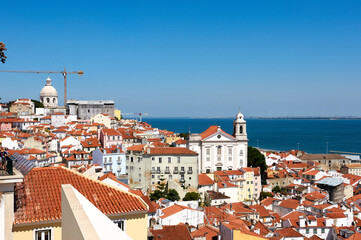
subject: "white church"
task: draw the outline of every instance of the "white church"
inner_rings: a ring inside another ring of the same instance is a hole
[[[223,131],[220,126],[211,126],[205,131],[199,134],[191,134],[187,144],[189,149],[198,153],[198,168],[200,173],[207,173],[224,170],[234,170],[243,167],[247,167],[247,153],[248,141],[246,129],[246,122],[243,115],[239,112],[236,116],[236,118],[233,123],[234,127],[233,136]]]
[[[58,106],[58,95],[57,90],[53,87],[51,83],[51,79],[48,77],[46,80],[46,85],[41,89],[40,94],[40,101],[44,106],[46,108],[57,108]]]

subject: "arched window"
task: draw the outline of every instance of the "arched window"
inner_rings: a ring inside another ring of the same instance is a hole
[[[243,134],[243,126],[240,126],[240,134]]]
[[[46,102],[49,103],[50,103],[50,98],[46,98]]]
[[[56,103],[56,98],[53,98],[53,103]]]

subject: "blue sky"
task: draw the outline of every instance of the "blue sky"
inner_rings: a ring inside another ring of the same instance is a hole
[[[155,117],[169,117],[192,116],[202,117],[219,116],[226,117],[235,115],[239,107],[246,116],[336,116],[361,115],[361,57],[361,1],[301,1],[297,0],[277,1],[208,1],[3,1],[1,5],[1,23],[0,40],[8,47],[6,64],[0,64],[0,70],[62,70],[64,66],[69,70],[84,70],[85,76],[69,76],[68,87],[68,98],[87,100],[116,100],[116,106],[124,112],[146,112]],[[48,75],[0,73],[2,102],[22,97],[37,98]],[[63,102],[63,83],[61,75],[50,75],[59,94],[59,102]]]

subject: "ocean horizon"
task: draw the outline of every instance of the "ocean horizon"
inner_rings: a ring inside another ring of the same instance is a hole
[[[297,118],[246,118],[247,124],[247,132],[250,146],[279,151],[287,151],[293,149],[297,149],[311,153],[324,153],[333,151],[361,153],[361,119],[351,117],[339,118],[327,117],[328,119],[323,119],[326,117]],[[178,133],[200,133],[204,131],[211,125],[218,125],[227,133],[232,134],[234,117],[220,117],[216,118],[192,117],[158,117],[160,118],[143,117],[143,121],[147,122],[156,128],[169,130]]]

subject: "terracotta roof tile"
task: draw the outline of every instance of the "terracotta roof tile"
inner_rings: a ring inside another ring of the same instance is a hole
[[[192,238],[190,234],[186,225],[184,224],[180,224],[178,225],[173,225],[167,226],[165,225],[164,224],[162,229],[155,230],[151,229],[150,230],[154,237],[154,240],[191,240]]]
[[[202,186],[203,185],[213,185],[215,183],[210,177],[205,174],[199,174],[198,177],[198,183],[199,181],[198,185]]]
[[[61,220],[61,184],[70,184],[75,188],[94,205],[106,215],[148,211],[148,206],[138,197],[130,193],[123,191],[97,180],[92,179],[77,172],[63,167],[49,167],[45,168],[34,168],[26,175],[22,183],[17,183],[15,189],[15,224],[21,224],[57,220]]]

